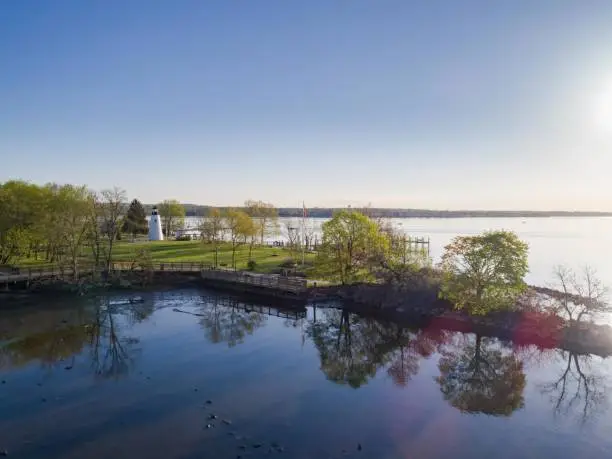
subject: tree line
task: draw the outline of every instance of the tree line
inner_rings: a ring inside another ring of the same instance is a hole
[[[78,262],[84,247],[89,247],[94,264],[109,268],[112,261],[112,255],[115,242],[120,234],[126,196],[125,191],[119,188],[106,189],[98,192],[91,190],[84,186],[49,184],[40,186],[21,181],[10,181],[0,185],[0,264],[7,264],[21,258],[43,258],[51,263],[61,264],[73,269],[75,277],[78,277]]]
[[[99,191],[91,190],[85,186],[50,184],[38,185],[16,180],[0,183],[0,265],[7,265],[26,259],[42,260],[72,269],[78,279],[79,260],[88,250],[91,262],[110,271],[115,243],[125,234],[132,238],[148,233],[147,212],[141,202],[134,198],[128,206],[126,191],[117,187]],[[241,245],[249,244],[251,253],[254,243],[263,243],[266,236],[276,231],[278,224],[278,212],[272,204],[249,199],[242,208],[221,210],[213,209],[208,219],[203,220],[199,228],[206,242],[219,244],[227,234],[232,245],[234,265],[236,249]],[[162,231],[168,238],[184,226],[185,207],[177,200],[165,200],[156,205],[162,221]]]
[[[406,208],[377,208],[367,205],[352,208],[374,218],[537,218],[560,217],[603,217],[612,216],[612,212],[584,211],[515,211],[459,210],[455,211],[449,210],[418,209]],[[227,210],[227,207],[182,203],[185,210],[185,215],[189,217],[208,217],[212,209]],[[308,216],[315,218],[332,218],[334,214],[344,208],[318,207],[308,208]],[[291,218],[303,217],[303,207],[278,207],[278,217]],[[144,204],[145,210],[150,213],[155,204]]]

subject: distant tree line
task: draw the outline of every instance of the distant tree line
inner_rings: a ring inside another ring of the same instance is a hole
[[[584,212],[562,211],[481,211],[457,210],[459,211],[443,210],[415,209],[387,208],[374,208],[366,206],[364,207],[357,207],[353,209],[373,218],[502,218],[533,218],[556,217],[595,217],[612,216],[612,212]],[[230,207],[220,207],[192,204],[182,204],[185,210],[185,217],[208,217],[212,209],[226,210]],[[335,213],[346,208],[328,208],[314,207],[307,210],[308,216],[314,218],[332,218]],[[278,207],[278,216],[285,218],[290,217],[295,218],[303,216],[303,207]],[[154,205],[145,205],[145,210],[149,215]]]

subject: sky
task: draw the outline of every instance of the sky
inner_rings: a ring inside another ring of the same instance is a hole
[[[11,179],[82,184],[98,189],[119,186],[146,204],[168,199],[211,205],[239,205],[247,199],[261,199],[282,206],[326,206],[365,205],[408,208],[518,210],[612,210],[612,0],[312,0],[202,1],[180,0],[23,0],[0,2],[0,182]]]

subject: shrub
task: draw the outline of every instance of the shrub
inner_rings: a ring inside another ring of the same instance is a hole
[[[180,236],[176,238],[176,241],[191,241],[192,239],[191,235],[186,234],[181,236]]]
[[[279,266],[283,268],[294,268],[296,265],[295,261],[291,258],[287,258],[280,263]]]
[[[247,266],[248,270],[252,271],[253,270],[256,268],[257,264],[255,260],[249,260],[247,264]]]

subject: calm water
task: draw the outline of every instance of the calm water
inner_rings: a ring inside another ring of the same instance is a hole
[[[0,449],[17,458],[237,458],[279,457],[292,458],[544,458],[612,458],[612,419],[607,398],[611,372],[610,362],[597,357],[573,356],[555,351],[542,352],[534,348],[516,349],[493,340],[435,329],[412,330],[319,307],[282,318],[252,310],[257,306],[206,291],[185,290],[144,295],[144,304],[120,304],[124,297],[41,304],[36,307],[0,312]]]
[[[503,229],[515,231],[530,247],[529,261],[530,265],[530,272],[527,279],[530,283],[547,286],[551,283],[553,270],[556,265],[562,264],[577,271],[588,265],[596,269],[601,280],[608,285],[612,286],[612,230],[612,218],[531,218],[527,219],[513,218],[460,218],[456,219],[391,219],[394,225],[405,230],[408,235],[431,238],[431,255],[436,263],[445,247],[456,236],[478,234],[486,230]],[[286,239],[286,224],[297,228],[300,223],[298,219],[281,219],[280,239]],[[320,234],[320,228],[325,219],[308,219],[307,226],[315,234]],[[188,219],[187,225],[195,225],[196,219]]]

